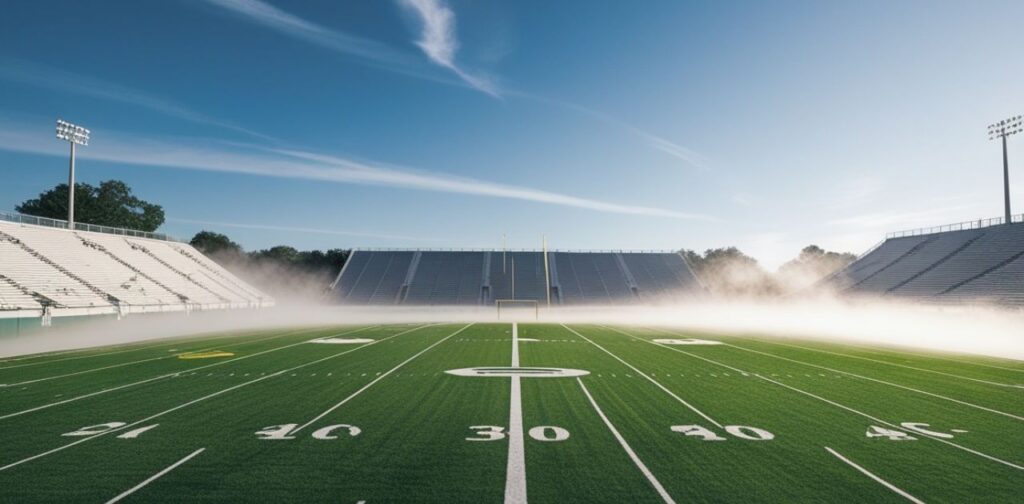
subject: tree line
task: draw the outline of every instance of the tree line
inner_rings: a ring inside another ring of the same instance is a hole
[[[314,298],[322,295],[347,260],[350,251],[341,249],[299,251],[294,247],[283,245],[248,252],[224,234],[203,230],[190,239],[190,244],[225,267],[272,295]],[[809,245],[775,272],[766,271],[756,260],[734,247],[708,249],[701,253],[685,249],[680,251],[711,293],[723,296],[780,296],[806,289],[824,277],[856,260],[855,254],[827,251],[815,245]],[[153,232],[164,223],[165,218],[162,206],[137,198],[125,182],[117,180],[107,180],[97,186],[81,183],[75,183],[76,219],[83,223]],[[27,200],[15,208],[20,213],[56,219],[66,219],[68,184],[60,184],[32,199]]]

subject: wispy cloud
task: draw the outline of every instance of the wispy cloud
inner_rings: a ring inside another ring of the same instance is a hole
[[[205,0],[210,4],[220,7],[249,21],[257,23],[287,35],[333,50],[366,59],[396,65],[409,64],[408,57],[381,43],[328,28],[281,10],[261,0]]]
[[[125,86],[83,75],[62,70],[48,66],[15,59],[0,59],[0,79],[30,86],[34,88],[42,88],[134,106],[186,121],[213,126],[241,133],[266,140],[272,140],[268,136],[190,109],[184,106],[157,96]]]
[[[414,54],[399,50],[381,42],[327,27],[284,11],[262,0],[204,0],[209,4],[225,10],[243,20],[258,24],[287,36],[342,54],[354,57],[370,66],[416,78],[447,84],[467,86],[486,91],[461,75],[462,80],[451,79],[434,71]]]
[[[445,241],[441,238],[427,238],[398,235],[361,232],[302,227],[269,225],[200,220],[183,218],[172,218],[166,220],[170,222],[189,224],[195,224],[203,226],[224,227],[243,229],[267,230],[302,233],[307,234],[316,234],[375,238],[388,240],[405,241],[434,242]]]
[[[399,0],[401,5],[415,13],[421,22],[422,29],[419,40],[415,42],[432,62],[452,71],[461,79],[473,87],[495,97],[500,96],[496,85],[488,78],[471,74],[457,65],[455,58],[459,45],[456,36],[456,20],[454,11],[441,0]]]
[[[964,220],[965,216],[969,215],[966,210],[977,208],[976,205],[963,204],[918,211],[898,211],[878,212],[863,214],[832,220],[827,223],[831,226],[846,226],[858,228],[893,231],[893,227],[907,228],[915,226],[928,226],[948,224],[960,220]]]
[[[99,132],[94,129],[94,143],[80,152],[79,157],[124,164],[234,173],[261,176],[315,180],[349,184],[372,185],[520,200],[608,213],[690,220],[715,220],[706,215],[637,205],[608,202],[526,187],[494,183],[480,180],[371,162],[358,161],[329,155],[298,150],[284,150],[255,146],[228,148],[221,142],[158,140],[112,132]],[[0,149],[41,154],[64,156],[66,152],[55,142],[50,141],[49,128],[0,122]]]
[[[703,171],[711,171],[711,165],[709,159],[693,150],[647,131],[601,111],[576,103],[520,91],[510,91],[506,94],[567,109],[598,120],[618,129],[622,130],[638,138],[648,145],[669,155],[683,161],[691,167]]]

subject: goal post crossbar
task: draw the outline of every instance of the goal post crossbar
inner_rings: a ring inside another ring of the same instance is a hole
[[[533,312],[533,316],[535,320],[539,320],[539,308],[540,304],[538,300],[516,299],[496,299],[495,303],[497,310],[497,319],[501,319],[503,309],[507,312],[510,308],[514,309],[516,308],[529,310]]]

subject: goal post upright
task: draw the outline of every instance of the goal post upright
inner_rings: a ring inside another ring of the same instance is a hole
[[[545,281],[546,303],[547,308],[551,308],[551,284],[548,253],[547,248],[546,235],[542,235],[542,241],[543,259],[545,275]]]

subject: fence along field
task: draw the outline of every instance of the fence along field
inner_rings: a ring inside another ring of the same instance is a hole
[[[330,327],[226,335],[3,359],[0,369],[0,427],[5,433],[0,452],[0,498],[8,502],[158,500],[389,502],[398,501],[462,502],[941,501],[1004,502],[1015,500],[1024,482],[1024,364],[1017,361],[908,353],[823,343],[708,335],[637,326],[437,323]]]

